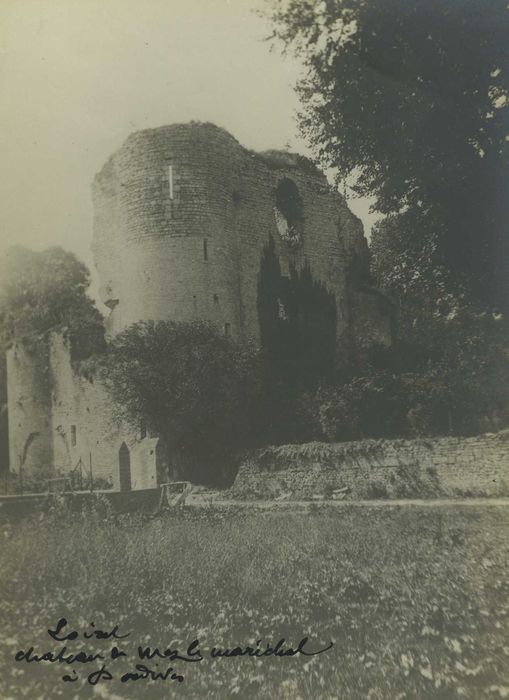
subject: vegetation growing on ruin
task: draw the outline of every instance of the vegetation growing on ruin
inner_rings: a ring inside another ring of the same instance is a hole
[[[485,0],[471,0],[467,3],[415,0],[319,2],[315,0],[273,0],[268,11],[277,45],[296,54],[304,67],[297,88],[302,105],[300,129],[324,168],[334,168],[339,181],[355,180],[354,192],[374,198],[373,209],[385,215],[395,215],[410,209],[421,230],[433,234],[448,271],[464,281],[477,302],[509,311],[507,204],[509,189],[509,143],[507,139],[509,111],[509,75],[507,69],[507,37],[509,33],[509,17],[506,0],[492,0],[487,13]]]
[[[396,323],[392,348],[371,348],[356,354],[350,367],[345,368],[335,383],[323,385],[307,398],[308,424],[314,425],[313,434],[332,441],[367,437],[435,435],[468,435],[500,429],[509,425],[509,327],[502,314],[486,308],[477,302],[466,286],[458,282],[447,268],[434,236],[422,229],[418,218],[409,211],[396,217],[389,217],[374,229],[371,246],[373,279],[395,305]]]
[[[6,351],[14,339],[22,340],[26,344],[34,345],[51,331],[60,331],[68,334],[73,359],[81,359],[104,348],[104,330],[101,316],[93,302],[86,294],[91,279],[87,268],[73,254],[58,247],[49,248],[41,252],[35,252],[17,245],[9,250],[0,258],[0,471],[8,471],[8,431]]]
[[[509,313],[507,210],[509,190],[508,143],[509,88],[505,39],[509,29],[509,15],[504,1],[496,0],[487,14],[482,0],[463,4],[417,1],[321,3],[314,0],[273,1],[269,13],[275,39],[304,62],[304,74],[296,87],[302,103],[300,129],[323,166],[335,170],[338,183],[348,181],[356,194],[372,197],[373,210],[386,217],[374,228],[371,244],[373,281],[393,303],[396,323],[392,350],[356,348],[349,366],[293,404],[294,420],[307,427],[306,439],[345,440],[365,437],[449,434],[466,435],[509,426]],[[355,264],[348,269],[350,287],[370,286],[369,272]]]
[[[97,685],[103,698],[168,698],[169,687],[160,682],[119,684],[118,674],[134,666],[137,645],[184,648],[198,637],[201,649],[286,639],[294,644],[307,635],[314,649],[335,642],[331,651],[315,657],[207,659],[197,664],[158,660],[160,670],[172,664],[185,676],[174,697],[221,699],[234,697],[285,700],[300,698],[385,699],[504,698],[507,694],[509,599],[508,509],[493,507],[360,508],[316,509],[303,513],[208,509],[149,519],[133,516],[113,516],[99,504],[95,512],[69,515],[66,511],[5,527],[2,532],[0,621],[2,626],[2,697],[17,697],[20,686],[28,697],[52,700],[69,687],[59,679],[71,669],[58,664],[15,663],[12,657],[20,649],[53,650],[63,646],[51,640],[46,631],[64,615],[72,628],[88,630],[90,621],[107,630],[118,624],[121,634],[132,633],[118,644],[130,657],[116,661],[110,669],[118,679]],[[80,676],[100,667],[92,663],[75,665]],[[111,651],[111,641],[94,641],[95,651]],[[75,694],[81,691],[82,680],[71,685]]]
[[[103,320],[93,301],[86,293],[90,284],[90,273],[84,264],[78,260],[74,254],[59,247],[53,247],[37,252],[18,246],[9,249],[0,262],[0,336],[5,347],[15,339],[28,341],[44,336],[53,331],[65,332],[69,336],[72,359],[79,360],[105,348]]]
[[[252,153],[254,157],[261,160],[271,169],[299,169],[312,175],[322,175],[316,164],[308,158],[302,155],[280,150],[268,150],[263,152],[253,151]]]
[[[173,464],[177,466],[183,478],[205,482],[220,483],[231,479],[232,458],[237,450],[250,444],[256,434],[259,379],[256,350],[246,345],[241,345],[220,333],[213,325],[203,322],[187,323],[161,322],[139,322],[121,332],[111,341],[104,363],[103,378],[112,395],[116,414],[137,429],[143,424],[149,431],[164,437]]]
[[[281,441],[292,437],[300,441],[305,440],[305,434],[300,433],[300,421],[295,421],[296,413],[295,408],[303,391],[324,382],[330,382],[333,377],[336,363],[336,302],[325,286],[315,280],[308,265],[299,271],[292,269],[289,277],[283,276],[275,249],[274,240],[270,237],[261,257],[257,299],[260,328],[261,354],[267,432],[266,439]]]
[[[452,282],[451,275],[440,261],[433,239],[423,244],[415,224],[402,229],[400,217],[378,226],[373,235],[373,277],[365,267],[359,265],[349,273],[357,278],[357,288],[377,282],[394,304],[394,334],[392,347],[362,347],[357,341],[346,358],[339,355],[336,343],[336,310],[334,300],[323,286],[316,283],[309,268],[283,276],[272,238],[261,256],[258,284],[258,307],[261,335],[261,349],[268,429],[264,437],[270,442],[305,442],[311,440],[345,441],[374,437],[407,437],[431,435],[470,435],[503,428],[509,424],[509,329],[501,314],[485,310],[473,301],[463,286]]]

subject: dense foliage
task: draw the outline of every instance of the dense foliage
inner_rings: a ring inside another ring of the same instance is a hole
[[[41,252],[35,252],[17,245],[9,249],[0,259],[0,471],[8,470],[8,439],[7,384],[5,351],[14,339],[38,338],[52,331],[62,331],[69,335],[72,359],[76,360],[83,359],[104,348],[104,329],[101,315],[87,294],[90,278],[88,270],[73,254],[58,247],[49,248]]]
[[[37,253],[19,246],[8,250],[0,262],[0,335],[5,346],[15,338],[43,335],[51,331],[66,331],[69,335],[73,359],[82,359],[104,347],[104,329],[101,316],[87,292],[90,282],[90,275],[86,267],[73,254],[56,246]]]
[[[414,404],[411,409],[414,416],[427,414],[430,432],[436,432],[441,425],[452,432],[466,433],[499,428],[509,422],[509,328],[503,315],[481,306],[466,287],[458,283],[446,266],[435,236],[428,230],[422,231],[417,217],[410,210],[404,214],[388,218],[374,229],[372,240],[373,274],[380,287],[397,303],[399,328],[388,368],[400,373],[407,389],[402,396],[413,396]],[[421,422],[421,431],[427,423]]]
[[[351,269],[349,287],[375,282],[393,304],[396,321],[392,348],[356,348],[345,366],[344,358],[337,356],[335,333],[335,303],[326,290],[314,282],[309,269],[283,277],[273,241],[269,241],[262,255],[258,287],[258,307],[260,323],[267,424],[264,439],[269,442],[301,442],[311,440],[352,440],[370,437],[390,437],[457,434],[466,435],[503,428],[509,424],[509,330],[502,314],[483,308],[447,268],[435,237],[428,228],[422,231],[419,219],[409,210],[403,214],[388,217],[374,229],[372,240],[372,273],[358,265]]]
[[[199,481],[219,482],[229,479],[233,452],[249,444],[256,432],[258,377],[256,353],[248,347],[239,345],[218,332],[210,323],[141,322],[126,329],[113,339],[105,359],[104,378],[111,392],[118,415],[136,428],[143,426],[164,438],[172,465],[183,478]]]
[[[509,308],[509,239],[507,221],[509,194],[508,141],[509,10],[501,0],[486,5],[480,0],[445,2],[441,0],[334,0],[274,0],[270,14],[275,37],[302,60],[306,71],[297,88],[303,107],[299,126],[324,166],[335,169],[338,181],[348,179],[357,193],[374,197],[374,209],[386,216],[372,233],[372,278],[393,302],[397,326],[392,350],[356,354],[353,365],[301,400],[296,412],[313,437],[333,439],[424,434],[466,434],[501,428],[509,423],[509,335],[505,313]]]
[[[308,390],[322,382],[330,381],[333,376],[336,362],[336,303],[333,295],[321,283],[314,279],[310,267],[305,265],[301,270],[290,269],[288,277],[282,274],[278,257],[275,250],[274,240],[270,237],[262,253],[258,278],[257,301],[260,332],[266,424],[266,440],[302,439],[301,425],[296,418],[295,407],[303,390]]]
[[[509,237],[507,227],[509,192],[509,41],[509,12],[505,0],[434,0],[273,0],[270,14],[276,37],[304,63],[305,72],[297,87],[303,107],[299,125],[324,166],[335,168],[340,179],[355,177],[357,193],[375,197],[374,209],[384,214],[396,214],[410,207],[423,227],[431,227],[448,269],[467,282],[468,289],[485,304],[509,309]]]
[[[302,439],[351,440],[373,437],[405,437],[437,435],[470,435],[506,428],[509,423],[509,343],[507,326],[486,312],[463,308],[453,317],[437,318],[420,313],[408,334],[396,339],[392,349],[374,348],[357,356],[357,362],[338,373],[336,381],[323,384],[317,391],[306,393],[294,407],[298,424],[305,427]],[[410,320],[402,313],[402,324]]]

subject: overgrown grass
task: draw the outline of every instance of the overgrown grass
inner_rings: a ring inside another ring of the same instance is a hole
[[[110,629],[115,623],[132,635],[121,645],[131,657],[110,666],[116,679],[95,686],[96,698],[222,698],[351,699],[497,698],[509,696],[509,606],[508,551],[509,513],[502,508],[345,508],[338,511],[317,510],[309,513],[210,511],[147,520],[132,516],[119,518],[100,511],[81,515],[56,513],[4,528],[0,575],[4,657],[1,698],[80,698],[92,696],[94,688],[81,681],[69,685],[59,679],[70,670],[54,665],[15,663],[15,652],[33,644],[39,652],[60,648],[45,632],[62,615],[74,626],[85,631],[91,621]],[[295,644],[306,635],[315,649],[334,641],[333,650],[314,657],[210,659],[194,664],[159,661],[159,671],[171,664],[186,677],[183,683],[152,681],[122,684],[116,676],[134,667],[137,643],[183,648],[197,637],[205,657],[211,647],[285,640]],[[111,642],[96,641],[94,651],[111,649]]]

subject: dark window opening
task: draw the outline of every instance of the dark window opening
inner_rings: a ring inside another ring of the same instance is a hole
[[[279,210],[287,220],[290,226],[300,223],[303,217],[303,208],[302,199],[295,183],[288,178],[283,178],[278,184],[275,194],[276,205]]]
[[[71,425],[71,444],[73,447],[76,446],[77,442],[77,436],[76,429],[76,425]]]
[[[291,244],[298,244],[302,233],[303,213],[303,203],[297,187],[293,181],[287,178],[283,178],[279,183],[275,191],[275,210],[277,227],[282,238]]]
[[[208,259],[208,243],[207,239],[204,239],[203,242],[203,257],[206,262]]]
[[[228,337],[230,336],[231,324],[229,323],[225,323],[224,326],[224,334],[227,338]]]
[[[213,297],[213,301],[215,305],[218,305],[219,303],[219,298],[218,294],[214,294]]]
[[[193,310],[196,311],[197,309],[197,300],[196,295],[193,295]]]

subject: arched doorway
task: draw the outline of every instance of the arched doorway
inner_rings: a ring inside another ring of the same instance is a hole
[[[131,491],[131,485],[130,451],[125,442],[123,442],[119,450],[119,473],[120,491]]]

